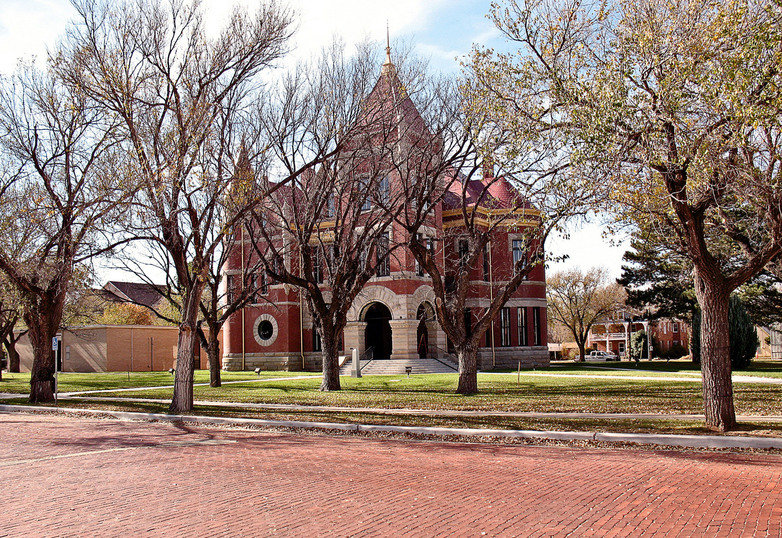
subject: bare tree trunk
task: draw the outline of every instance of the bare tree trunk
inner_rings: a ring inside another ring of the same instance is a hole
[[[339,339],[336,334],[329,334],[329,331],[323,331],[322,338],[323,347],[322,350],[322,367],[323,377],[320,389],[322,391],[335,391],[341,389],[339,373],[339,366],[338,353]]]
[[[214,330],[210,330],[208,341],[207,354],[209,363],[210,375],[210,387],[221,387],[221,369],[220,350],[218,337]]]
[[[585,362],[586,349],[586,345],[584,341],[580,341],[578,342],[577,343],[579,352],[578,361],[579,362]]]
[[[695,283],[696,293],[701,310],[701,365],[706,426],[712,430],[727,431],[735,428],[736,424],[731,373],[728,312],[730,291],[704,278],[699,278],[696,272]]]
[[[8,363],[7,367],[9,373],[19,373],[20,369],[20,359],[19,354],[15,347],[16,342],[13,338],[13,336],[11,336],[3,342],[7,351],[8,359]]]
[[[29,399],[30,403],[44,403],[54,401],[54,382],[55,360],[54,353],[52,349],[52,340],[56,335],[58,325],[54,325],[47,313],[32,312],[24,316],[29,329],[28,335],[33,349],[33,363],[31,371],[31,390]]]
[[[455,350],[457,351],[459,374],[458,384],[456,392],[459,394],[468,395],[478,393],[477,378],[477,347],[473,345],[468,345]]]
[[[178,346],[173,395],[169,411],[175,413],[191,411],[193,407],[193,382],[194,370],[193,358],[199,344],[197,330],[198,307],[203,284],[196,283],[188,292],[183,303],[182,314],[182,320],[179,330]]]

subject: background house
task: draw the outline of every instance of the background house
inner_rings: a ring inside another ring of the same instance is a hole
[[[651,336],[651,344],[644,358],[656,357],[677,358],[689,354],[690,338],[691,331],[689,323],[679,319],[669,318],[652,319],[641,318],[628,310],[622,310],[614,319],[607,319],[593,325],[587,341],[587,348],[614,353],[621,358],[629,357],[630,340],[634,332],[642,331]]]

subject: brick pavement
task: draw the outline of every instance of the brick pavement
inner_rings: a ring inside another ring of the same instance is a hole
[[[664,536],[782,536],[782,457],[773,455],[498,445],[408,441],[201,428],[169,424],[134,423],[56,416],[0,415],[0,487],[4,508],[0,523],[0,536],[100,535],[104,536],[151,535],[436,536],[546,536],[550,535],[599,536],[657,535]]]

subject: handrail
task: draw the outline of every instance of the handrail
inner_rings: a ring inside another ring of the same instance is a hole
[[[373,359],[373,355],[374,347],[370,345],[365,351],[362,357],[359,361],[359,371],[363,371],[363,370]],[[365,361],[363,365],[361,365],[362,361]]]
[[[455,364],[451,362],[446,362],[436,357],[433,357],[433,359],[447,367],[452,369],[457,372],[458,372],[458,363]]]
[[[456,365],[458,371],[458,357],[451,353],[435,345],[432,348],[441,352],[441,353],[447,360]],[[436,357],[432,357],[442,363],[452,367],[453,365],[445,363]]]

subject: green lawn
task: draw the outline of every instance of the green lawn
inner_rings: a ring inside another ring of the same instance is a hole
[[[59,373],[59,392],[66,392],[129,388],[155,386],[164,386],[173,384],[173,375],[167,372],[147,372],[121,373],[114,372],[110,373]],[[0,383],[0,392],[11,393],[29,393],[29,387],[30,373],[24,373],[18,374],[3,372],[3,379]],[[259,376],[252,372],[221,372],[221,379],[225,382],[251,380],[262,378],[285,377],[301,375],[316,375],[318,374],[295,372],[261,372]],[[209,383],[209,372],[205,370],[196,370],[194,377],[195,383]]]
[[[457,381],[456,374],[404,376],[369,376],[358,379],[341,377],[343,391],[326,393],[317,390],[321,381],[317,378],[230,384],[217,388],[202,386],[193,388],[195,400],[212,401],[393,408],[454,409],[524,411],[692,413],[702,413],[701,385],[697,380],[658,381],[627,379],[592,379],[575,377],[565,378],[522,375],[519,384],[516,374],[479,374],[479,395],[463,396],[454,393]],[[737,384],[735,388],[737,413],[746,414],[780,414],[779,403],[782,396],[782,385]],[[104,394],[132,398],[171,398],[171,388]],[[287,372],[267,373],[267,377],[298,375]]]
[[[505,417],[425,417],[401,414],[389,415],[360,411],[347,412],[229,409],[211,406],[196,406],[195,413],[277,419],[362,422],[386,424],[498,428],[635,431],[640,432],[702,433],[706,431],[698,422],[672,420],[664,414],[704,412],[699,377],[682,375],[682,380],[641,380],[634,377],[648,374],[649,370],[627,370],[625,378],[550,377],[534,375],[543,372],[593,374],[597,372],[617,373],[574,366],[523,372],[519,379],[516,373],[479,374],[479,394],[464,397],[454,393],[457,382],[457,374],[381,376],[367,376],[360,379],[341,377],[342,391],[327,393],[319,391],[320,379],[316,377],[280,380],[274,378],[314,375],[300,372],[262,372],[260,376],[250,372],[223,372],[223,381],[240,381],[217,388],[198,386],[194,388],[195,400],[244,403],[319,405],[396,409],[406,408],[505,411],[620,413],[654,413],[664,415],[657,419],[536,419]],[[134,373],[128,378],[127,374],[62,374],[60,387],[62,392],[164,385],[170,385],[173,380],[169,373]],[[738,383],[734,387],[737,413],[751,415],[781,415],[782,385]],[[166,412],[166,404],[136,402],[124,403],[76,401],[69,400],[67,405]],[[29,389],[29,374],[4,374],[0,392],[26,393]],[[171,388],[99,394],[104,397],[171,399]],[[747,432],[765,435],[782,435],[782,424],[761,423],[741,426]],[[208,372],[196,372],[196,382],[208,383]]]
[[[549,371],[556,371],[582,373],[589,373],[597,375],[601,372],[607,375],[628,372],[636,372],[640,375],[664,375],[674,373],[696,375],[700,375],[700,368],[689,360],[675,360],[667,362],[660,360],[641,361],[637,367],[634,362],[623,361],[619,362],[592,362],[582,365],[571,363],[563,363],[559,366],[550,368]],[[754,361],[748,368],[734,371],[734,375],[744,375],[756,377],[782,378],[782,361]]]

